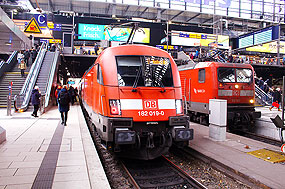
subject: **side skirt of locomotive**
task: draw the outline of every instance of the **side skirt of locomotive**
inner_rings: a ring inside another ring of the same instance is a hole
[[[261,116],[261,112],[256,112],[254,106],[234,106],[228,105],[227,116],[227,128],[230,130],[242,129],[243,130],[250,130],[254,128],[255,120],[256,118],[260,118]],[[209,104],[207,103],[191,102],[187,102],[187,110],[186,114],[190,116],[190,120],[205,125],[209,125]],[[186,104],[185,106],[185,111],[186,109]]]
[[[88,113],[92,123],[94,124],[95,129],[102,141],[102,144],[107,148],[116,152],[118,156],[124,157],[140,159],[153,159],[167,153],[169,149],[172,145],[174,143],[179,146],[184,146],[188,144],[188,141],[193,139],[193,129],[189,129],[189,125],[188,116],[180,116],[170,117],[168,122],[133,122],[132,118],[116,118],[103,116],[94,112],[91,107],[89,107],[82,99],[82,103]]]

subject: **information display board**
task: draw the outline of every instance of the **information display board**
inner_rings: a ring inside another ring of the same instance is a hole
[[[253,35],[248,35],[250,36],[246,36],[241,38],[240,37],[238,42],[239,44],[239,48],[243,48],[246,47],[251,46],[255,43],[252,42],[254,42],[253,37]]]
[[[268,42],[272,40],[272,29],[270,29],[268,30],[259,32],[254,34],[254,45],[255,45]]]
[[[119,27],[120,28],[115,27],[115,28],[108,27],[108,25],[85,24],[80,23],[78,25],[78,34],[80,34],[80,36],[78,36],[78,39],[87,40],[105,40],[114,41],[125,42],[127,41],[129,37],[131,32],[131,28]],[[137,30],[133,39],[133,42],[145,43],[149,43],[150,41],[150,28],[139,28],[141,29]]]
[[[273,26],[271,27],[265,28],[261,30],[247,34],[248,35],[240,36],[238,39],[238,48],[243,48],[247,47],[261,44],[269,42],[278,38],[279,28],[279,26]]]
[[[218,42],[218,46],[220,46],[228,48],[229,46],[229,36],[218,35],[201,33],[190,32],[180,31],[171,31],[171,43],[172,45],[187,46],[208,46],[212,43]]]

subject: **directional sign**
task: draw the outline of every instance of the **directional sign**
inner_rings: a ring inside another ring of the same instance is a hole
[[[40,28],[37,22],[34,17],[33,17],[25,29],[24,32],[31,33],[42,33]]]
[[[40,27],[46,27],[47,25],[47,15],[45,14],[34,14],[34,16],[33,16],[36,20]]]

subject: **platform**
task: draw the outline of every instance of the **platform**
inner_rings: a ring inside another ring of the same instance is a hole
[[[60,115],[56,106],[38,118],[31,117],[31,112],[15,113],[10,117],[6,116],[6,109],[0,109],[0,125],[7,131],[7,141],[0,145],[0,189],[20,188],[22,189],[27,188],[77,188],[110,188],[109,184],[97,153],[85,122],[80,106],[71,106],[68,116],[67,126],[60,125]]]
[[[204,126],[191,122],[190,127],[194,129],[194,139],[190,143],[190,147],[197,151],[205,156],[210,157],[212,163],[225,170],[230,170],[234,172],[242,178],[246,180],[250,180],[258,186],[262,187],[266,186],[270,188],[284,188],[285,184],[284,174],[285,172],[285,164],[274,163],[268,162],[248,154],[246,153],[265,148],[268,149],[278,151],[280,152],[280,147],[274,146],[264,143],[240,136],[229,133],[227,133],[227,140],[223,142],[214,141],[209,138],[209,127]]]
[[[256,111],[260,111],[261,113],[261,118],[257,118],[255,126],[256,126],[255,131],[256,134],[262,135],[278,140],[280,140],[280,132],[273,123],[270,118],[275,118],[278,114],[282,119],[282,111],[278,111],[277,108],[275,108],[271,110],[270,111],[269,106],[264,106],[266,107],[256,107]],[[283,130],[283,134],[285,135],[285,133]]]

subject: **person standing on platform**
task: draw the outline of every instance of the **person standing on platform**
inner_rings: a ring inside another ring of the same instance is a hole
[[[37,117],[38,117],[37,114],[38,108],[39,110],[40,100],[41,95],[39,89],[39,88],[40,87],[36,86],[35,87],[32,91],[31,101],[33,106],[34,106],[34,112],[33,110],[32,116]]]
[[[276,90],[274,90],[273,95],[273,99],[272,106],[269,108],[270,110],[271,111],[273,107],[277,107],[278,111],[282,111],[280,110],[281,96],[280,88],[276,88]]]
[[[29,67],[29,63],[30,53],[28,49],[24,52],[24,59],[27,67]]]
[[[62,125],[67,126],[67,121],[68,113],[70,106],[69,108],[70,99],[70,95],[68,93],[67,88],[65,85],[62,90],[59,92],[58,97],[59,110],[61,114],[61,120],[62,120],[61,124],[64,124]]]
[[[95,41],[94,46],[95,55],[98,55],[98,52],[99,48],[96,42]]]
[[[73,87],[71,86],[70,85],[68,92],[71,98],[71,104],[73,105],[75,101],[75,92]]]
[[[26,65],[23,59],[22,58],[21,62],[18,67],[21,71],[21,77],[25,77],[25,73]]]

